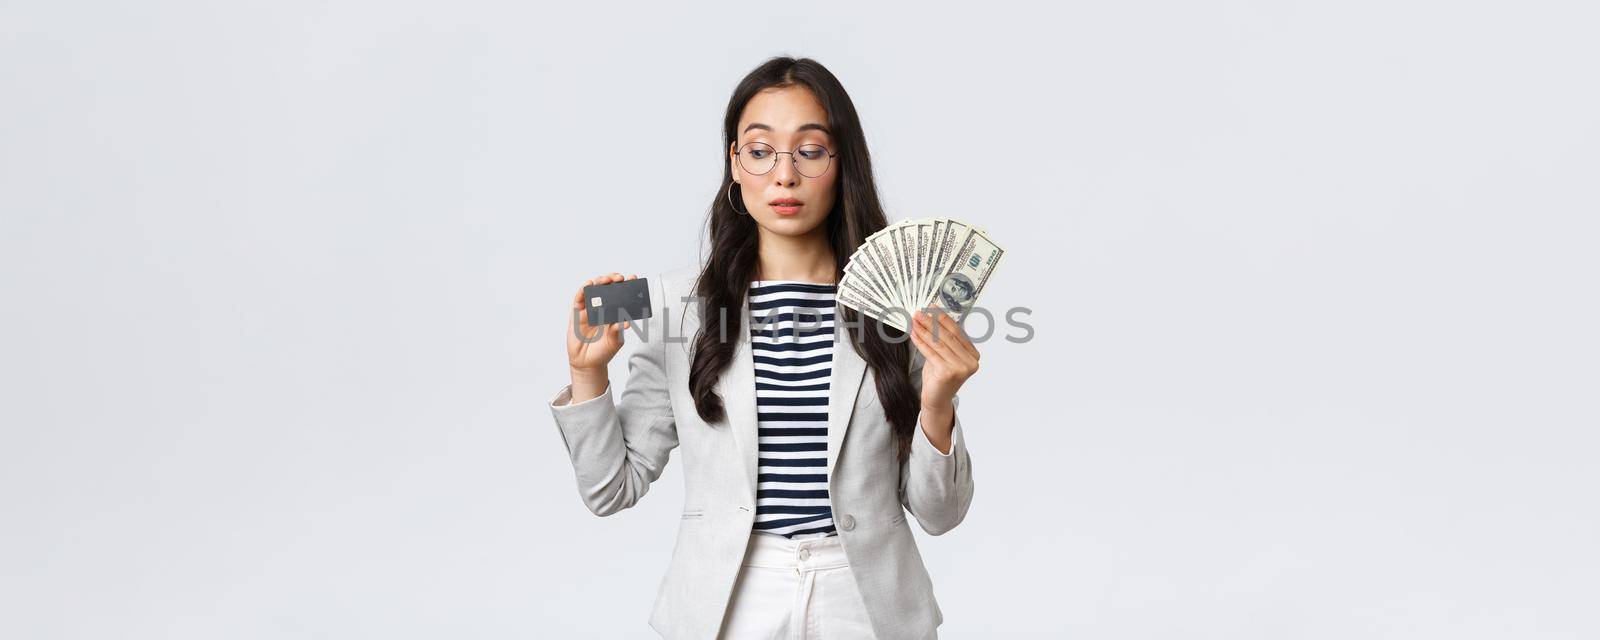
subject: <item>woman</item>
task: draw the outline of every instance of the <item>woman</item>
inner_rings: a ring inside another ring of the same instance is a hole
[[[835,287],[852,252],[886,223],[875,188],[865,138],[850,98],[832,73],[811,59],[774,58],[751,72],[735,89],[724,118],[727,168],[709,219],[712,248],[703,267],[666,273],[649,281],[654,316],[641,322],[643,342],[630,357],[627,387],[614,403],[606,369],[633,323],[589,327],[579,287],[567,336],[571,383],[551,400],[551,409],[573,463],[581,497],[601,517],[635,505],[662,472],[672,449],[682,446],[686,501],[674,551],[649,621],[666,638],[932,638],[943,619],[905,514],[907,509],[930,535],[941,535],[963,521],[973,494],[970,461],[956,414],[956,391],[978,368],[978,351],[949,316],[917,314],[909,343],[901,333],[834,303]],[[587,280],[586,285],[624,280],[614,273]]]

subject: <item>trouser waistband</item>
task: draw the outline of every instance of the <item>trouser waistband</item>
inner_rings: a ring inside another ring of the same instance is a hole
[[[849,566],[845,556],[842,543],[838,535],[807,539],[793,540],[776,535],[752,532],[750,536],[750,544],[743,562],[744,566],[803,569],[823,569]]]

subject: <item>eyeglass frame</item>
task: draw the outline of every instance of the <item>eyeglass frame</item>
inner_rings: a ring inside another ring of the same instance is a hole
[[[775,146],[765,142],[755,141],[750,141],[740,146],[733,154],[740,157],[748,146],[759,144],[772,148],[775,155],[787,154],[791,156],[791,164],[800,175],[809,178],[818,178],[827,174],[828,169],[832,166],[831,160],[836,157],[837,153],[831,150],[827,146],[817,143],[808,143],[787,151],[778,151]],[[801,147],[814,146],[821,148],[826,153],[829,160],[828,167],[816,176],[810,176],[799,171],[797,158],[794,153]],[[778,162],[774,157],[773,166],[763,173],[752,173],[748,167],[744,167],[741,159],[738,165],[751,175],[766,175],[776,168]]]

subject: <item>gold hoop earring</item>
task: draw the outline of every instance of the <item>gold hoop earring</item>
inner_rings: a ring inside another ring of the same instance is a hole
[[[736,214],[743,215],[749,215],[748,211],[740,211],[731,198],[733,188],[739,183],[730,181],[727,191],[727,199],[730,205]]]

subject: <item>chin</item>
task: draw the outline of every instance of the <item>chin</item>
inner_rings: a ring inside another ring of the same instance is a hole
[[[820,224],[821,220],[805,214],[794,216],[780,216],[774,213],[758,221],[761,226],[770,232],[786,236],[797,236],[804,235],[810,232]]]

